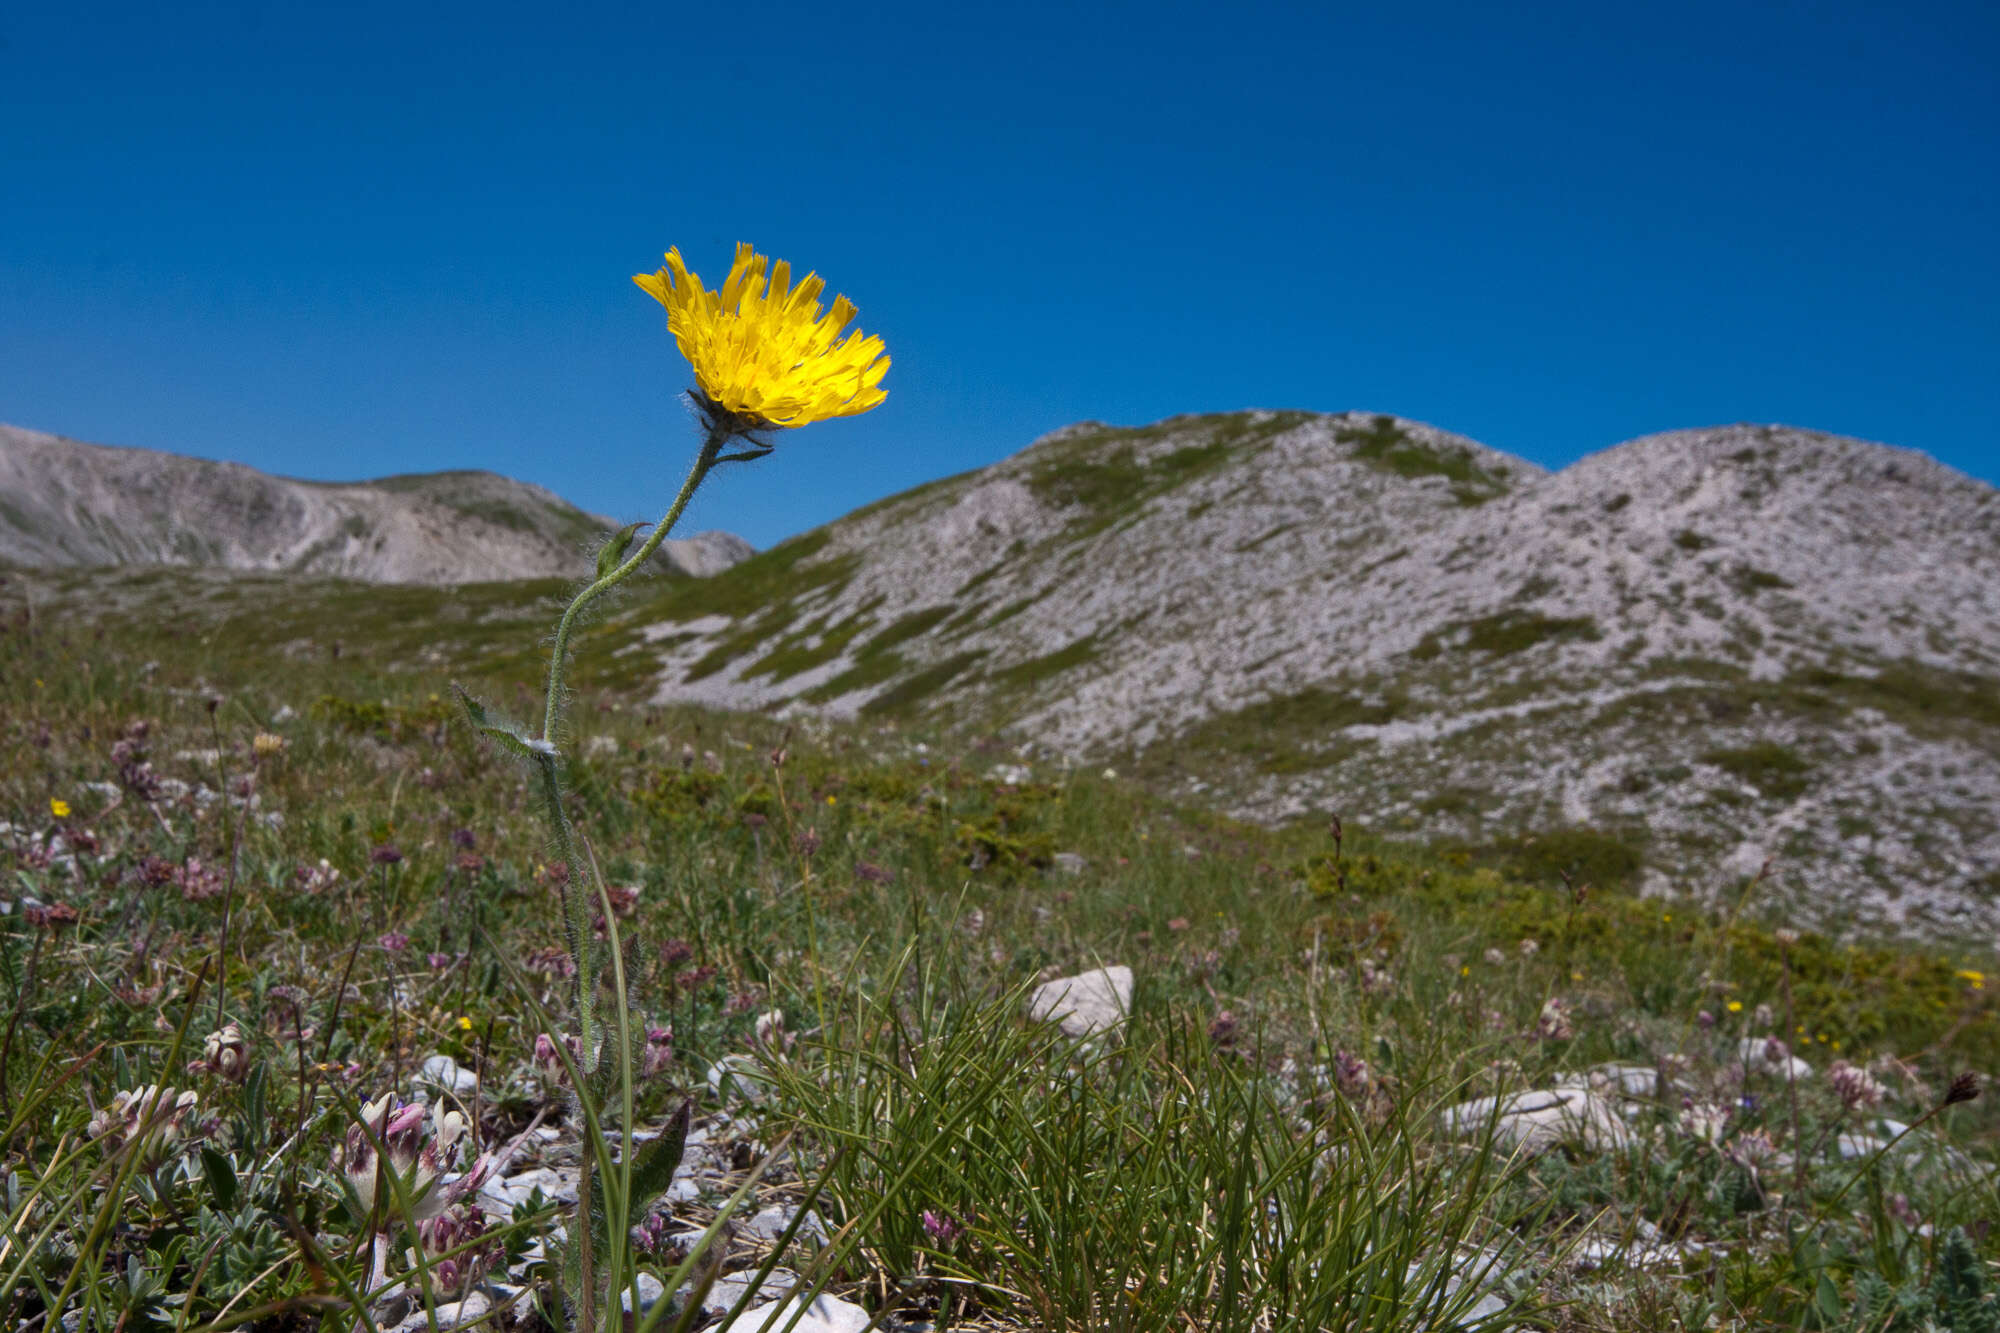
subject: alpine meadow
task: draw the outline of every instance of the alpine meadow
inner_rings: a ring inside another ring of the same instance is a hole
[[[713,474],[779,469],[818,422],[868,413],[896,391],[887,347],[820,278],[743,246],[711,287],[680,256],[637,278],[694,375],[685,482],[623,526],[497,474],[459,471],[334,484],[0,428],[0,1325],[35,1332],[634,1330],[1588,1333],[1651,1329],[2000,1330],[2000,1124],[1985,1086],[2000,1054],[2000,491],[1916,452],[1786,425],[1724,425],[1645,436],[1553,471],[1401,415],[1257,410],[1055,430],[996,464],[895,494],[769,548],[676,526]]]

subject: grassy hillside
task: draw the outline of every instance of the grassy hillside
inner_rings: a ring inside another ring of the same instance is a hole
[[[1272,831],[1161,800],[1113,773],[1040,766],[994,740],[938,732],[892,714],[817,725],[649,703],[630,668],[639,598],[584,636],[569,763],[573,817],[614,887],[632,1005],[671,1036],[671,1058],[637,1108],[653,1124],[690,1088],[718,1165],[667,1227],[700,1226],[781,1141],[759,1202],[814,1199],[834,1238],[782,1263],[890,1320],[1049,1328],[1489,1328],[1979,1328],[1994,1257],[1991,1099],[1951,1104],[1892,1149],[1876,1147],[1942,1105],[1954,1077],[2000,1064],[1990,949],[1837,942],[1760,919],[1755,888],[1720,908],[1632,895],[1633,850],[1609,834],[1390,845],[1317,819]],[[42,1330],[81,1310],[100,1328],[307,1327],[347,1318],[368,1250],[335,1164],[354,1109],[441,1053],[479,1076],[464,1109],[483,1147],[550,1126],[523,1163],[573,1163],[578,1132],[534,1045],[565,1008],[558,894],[521,772],[468,732],[447,685],[466,679],[499,710],[530,713],[555,584],[396,590],[157,574],[0,584],[0,962],[9,1010],[0,1055],[0,1321]],[[1657,1091],[1616,1101],[1620,1132],[1569,1133],[1539,1154],[1451,1133],[1439,1111],[1617,1065],[1647,1073]],[[1080,1048],[1023,1019],[1023,988],[1107,963],[1131,967],[1137,986],[1122,1035]],[[723,598],[752,620],[815,576],[809,543],[779,548],[706,585],[654,585],[649,598]],[[498,1227],[497,1323],[533,1328],[531,1242],[552,1219],[532,1204]],[[102,1128],[116,1093],[162,1082],[197,1092],[199,1108],[150,1145]],[[245,1035],[246,1079],[195,1062],[226,1019]],[[1752,748],[1717,759],[1767,786],[1797,776],[1788,757]],[[755,1106],[704,1074],[732,1056],[771,1087]],[[1378,717],[1394,700],[1324,696],[1297,704],[1327,718]],[[727,1270],[752,1270],[769,1249],[745,1232],[726,1251]],[[1787,1083],[1764,1054],[1792,1047],[1814,1072]],[[1882,1102],[1852,1075],[1827,1077],[1836,1060],[1869,1068]],[[852,631],[894,654],[895,622]]]
[[[1670,433],[1624,444],[1553,474],[1420,423],[1379,415],[1258,412],[1178,417],[1143,427],[1072,425],[989,467],[891,497],[786,543],[720,578],[635,603],[629,617],[665,695],[733,709],[811,709],[848,717],[936,720],[1140,776],[1156,791],[1271,823],[1333,810],[1379,831],[1478,844],[1581,827],[1624,840],[1640,857],[1645,888],[1730,899],[1769,860],[1763,903],[1816,926],[1951,936],[2000,928],[2000,578],[2000,492],[1905,450],[1798,429],[1742,425]]]

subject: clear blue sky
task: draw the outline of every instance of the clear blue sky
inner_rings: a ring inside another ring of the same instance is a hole
[[[1215,4],[554,6],[342,5],[15,5],[0,23],[0,421],[325,479],[480,466],[542,483],[599,512],[636,519],[662,506],[692,450],[695,432],[674,397],[689,381],[656,305],[628,281],[676,243],[701,273],[719,278],[738,238],[824,275],[890,345],[889,402],[871,415],[782,435],[779,454],[712,487],[691,518],[767,544],[904,486],[997,460],[1061,424],[1257,407],[1400,412],[1554,466],[1644,432],[1741,420],[1780,421],[1920,448],[1990,481],[2000,477],[2000,5],[1219,5]]]

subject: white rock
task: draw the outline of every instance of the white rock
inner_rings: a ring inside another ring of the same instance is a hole
[[[647,1273],[642,1272],[635,1277],[639,1301],[638,1312],[643,1314],[651,1310],[665,1294],[664,1286],[658,1279]],[[621,1293],[621,1307],[627,1311],[633,1310],[632,1291],[628,1289]]]
[[[725,1103],[740,1102],[761,1103],[770,1096],[772,1089],[770,1080],[754,1058],[741,1054],[725,1055],[709,1067],[705,1078],[712,1091]]]
[[[703,1302],[704,1311],[712,1315],[724,1314],[743,1301],[755,1273],[754,1269],[723,1276],[713,1284]],[[751,1299],[758,1301],[779,1300],[789,1295],[797,1285],[797,1275],[786,1269],[773,1269],[758,1286]]]
[[[753,1238],[763,1240],[776,1240],[792,1222],[797,1215],[797,1208],[786,1204],[773,1204],[756,1213],[744,1226],[744,1233]],[[795,1240],[823,1240],[827,1234],[823,1224],[816,1214],[808,1214],[795,1233]]]
[[[419,1071],[418,1079],[459,1095],[469,1094],[478,1086],[479,1078],[475,1072],[461,1068],[452,1057],[445,1055],[435,1055],[424,1062]]]
[[[1030,997],[1029,1013],[1037,1021],[1059,1021],[1065,1033],[1075,1037],[1087,1037],[1120,1029],[1130,1011],[1134,975],[1129,967],[1118,965],[1048,982],[1036,988]]]
[[[1769,1058],[1771,1044],[1766,1038],[1746,1037],[1739,1042],[1739,1057],[1748,1070],[1779,1075],[1790,1081],[1805,1079],[1813,1074],[1813,1066],[1796,1055],[1788,1054],[1775,1061]]]
[[[1488,1124],[1494,1124],[1495,1142],[1501,1148],[1538,1153],[1565,1142],[1592,1150],[1619,1149],[1631,1142],[1631,1132],[1606,1100],[1587,1088],[1561,1087],[1547,1090],[1520,1093],[1504,1099],[1490,1097],[1475,1099],[1441,1113],[1446,1131],[1470,1137],[1483,1134]]]
[[[1454,1257],[1449,1271],[1445,1273],[1441,1296],[1444,1303],[1450,1303],[1470,1281],[1479,1292],[1478,1297],[1448,1328],[1460,1331],[1470,1324],[1486,1333],[1496,1333],[1501,1326],[1483,1323],[1507,1309],[1507,1302],[1497,1295],[1484,1289],[1492,1286],[1505,1275],[1497,1263],[1498,1257],[1492,1250],[1481,1249]],[[1414,1262],[1406,1267],[1405,1284],[1416,1284],[1424,1279],[1424,1263]]]
[[[574,1167],[563,1172],[539,1166],[506,1178],[489,1180],[480,1190],[481,1197],[505,1210],[526,1202],[538,1187],[546,1201],[572,1203],[577,1199],[576,1187],[577,1175]]]
[[[1658,1070],[1651,1066],[1612,1063],[1596,1066],[1589,1071],[1589,1087],[1598,1092],[1610,1091],[1627,1098],[1650,1099],[1657,1095]]]
[[[1852,1159],[1869,1156],[1886,1148],[1888,1141],[1865,1133],[1843,1132],[1836,1136],[1837,1151],[1843,1159]]]
[[[491,1310],[491,1301],[484,1293],[477,1291],[468,1292],[460,1301],[439,1304],[435,1311],[440,1328],[453,1328],[472,1323],[484,1317]]]
[[[789,1323],[793,1333],[861,1333],[870,1326],[871,1318],[862,1307],[834,1297],[822,1295],[812,1301],[795,1323],[791,1322],[800,1309],[801,1297],[759,1306],[716,1328],[729,1330],[733,1333],[783,1333]]]
[[[1680,1247],[1668,1244],[1652,1244],[1637,1240],[1629,1246],[1618,1241],[1593,1237],[1580,1242],[1569,1254],[1570,1262],[1580,1271],[1590,1271],[1614,1262],[1630,1267],[1652,1267],[1676,1264],[1688,1257]]]

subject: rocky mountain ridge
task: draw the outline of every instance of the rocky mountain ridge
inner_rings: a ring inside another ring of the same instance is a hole
[[[1050,434],[1002,463],[887,499],[757,557],[700,589],[666,593],[646,614],[663,696],[730,707],[925,716],[1006,734],[1064,762],[1109,762],[1244,815],[1271,820],[1325,811],[1395,832],[1479,841],[1564,830],[1599,875],[1727,895],[1770,866],[1758,893],[1807,920],[1920,930],[2000,929],[2000,491],[1910,451],[1788,427],[1743,425],[1655,434],[1552,472],[1423,424],[1382,415],[1249,412],[1119,428],[1088,422]]]
[[[15,427],[0,426],[0,564],[42,568],[112,565],[185,565],[337,577],[374,582],[446,584],[588,574],[595,545],[617,524],[579,509],[540,487],[481,471],[402,475],[355,483],[310,482],[275,476],[244,466],[153,451],[89,444]],[[660,558],[674,569],[695,576],[714,575],[752,553],[749,544],[728,533],[712,532],[664,542]]]

